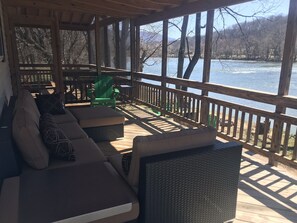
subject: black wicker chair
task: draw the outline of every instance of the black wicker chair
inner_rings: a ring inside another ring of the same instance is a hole
[[[139,186],[138,190],[141,210],[139,222],[150,223],[206,223],[231,222],[235,219],[238,184],[242,146],[234,142],[226,143],[217,142],[213,145],[197,149],[192,149],[141,158],[140,167],[140,171]]]

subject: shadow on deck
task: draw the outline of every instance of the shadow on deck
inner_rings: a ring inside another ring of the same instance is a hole
[[[297,176],[296,171],[290,171],[282,167],[272,167],[265,164],[268,160],[245,149],[243,150],[242,159],[237,204],[237,208],[236,219],[233,223],[251,222],[255,223],[266,222],[276,223],[297,222],[297,181],[295,180]],[[132,105],[118,106],[118,111],[123,113],[126,117],[125,128],[125,137],[111,142],[103,142],[97,143],[107,156],[119,153],[123,153],[131,151],[134,137],[138,135],[148,135],[167,132],[177,131],[188,127],[175,122],[171,118],[161,117],[152,112],[149,108],[142,106]]]

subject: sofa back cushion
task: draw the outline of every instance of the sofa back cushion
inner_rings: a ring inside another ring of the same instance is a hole
[[[156,135],[144,136],[139,136],[135,137],[133,143],[132,158],[129,171],[128,178],[130,185],[136,188],[138,187],[139,172],[140,162],[141,157],[143,157],[172,152],[195,148],[202,147],[214,144],[216,137],[216,130],[211,127],[204,127],[197,129],[189,129],[183,130],[176,132],[165,133]]]
[[[32,120],[34,121],[37,126],[39,126],[40,113],[34,99],[31,94],[28,90],[22,89],[19,93],[15,105],[14,113],[21,109],[25,109],[29,114],[30,115]]]
[[[32,167],[38,169],[42,169],[47,167],[49,160],[49,156],[46,148],[43,142],[39,131],[38,124],[35,119],[37,117],[31,114],[29,110],[23,107],[19,107],[16,111],[13,120],[13,137],[25,161]]]

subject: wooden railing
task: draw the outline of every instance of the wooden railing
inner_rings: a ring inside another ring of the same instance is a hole
[[[45,90],[53,89],[54,87],[52,84],[54,80],[53,79],[53,72],[52,65],[44,64],[37,64],[31,65],[23,64],[25,65],[20,65],[20,69],[19,69],[18,73],[20,77],[20,82],[21,86],[26,88],[30,90],[32,92],[39,92]]]
[[[179,121],[195,126],[210,125],[216,128],[219,136],[228,140],[235,140],[240,142],[253,151],[290,166],[297,168],[297,142],[296,138],[297,132],[297,118],[289,116],[284,114],[280,114],[220,100],[209,97],[167,87],[163,88],[158,84],[143,83],[145,79],[157,82],[162,82],[162,77],[149,74],[134,73],[134,77],[138,80],[134,80],[134,96],[137,101],[141,102],[166,115],[169,115]],[[179,85],[235,97],[242,98],[274,105],[281,104],[286,107],[297,109],[297,98],[291,97],[280,97],[272,94],[235,88],[207,83],[203,84],[199,82],[167,77],[166,84]],[[277,134],[274,128],[280,129]],[[273,143],[276,148],[272,148]],[[278,123],[277,127],[274,123]]]
[[[84,69],[75,70],[71,69],[67,69],[63,71],[64,80],[65,98],[65,103],[78,103],[89,102],[90,98],[87,93],[89,89],[91,89],[95,79],[98,75],[97,71]],[[114,77],[115,83],[116,85],[123,84],[121,83],[127,84],[127,80],[129,82],[131,81],[126,76],[130,76],[130,72],[124,71],[123,71],[102,70],[102,74],[110,75]]]

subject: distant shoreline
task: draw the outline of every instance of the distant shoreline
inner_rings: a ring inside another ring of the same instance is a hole
[[[222,60],[233,61],[231,60],[236,61],[247,61],[262,62],[276,63],[280,63],[283,61],[281,60],[270,60],[254,59],[238,58],[227,58],[221,57],[223,58],[219,58],[215,57],[217,58],[210,58],[213,60]],[[176,56],[168,56],[168,58],[179,58]],[[294,59],[294,63],[297,63],[297,58],[295,61]],[[202,56],[200,59],[204,59]],[[156,58],[160,58],[162,57],[158,57]],[[186,56],[185,58],[187,58]]]

